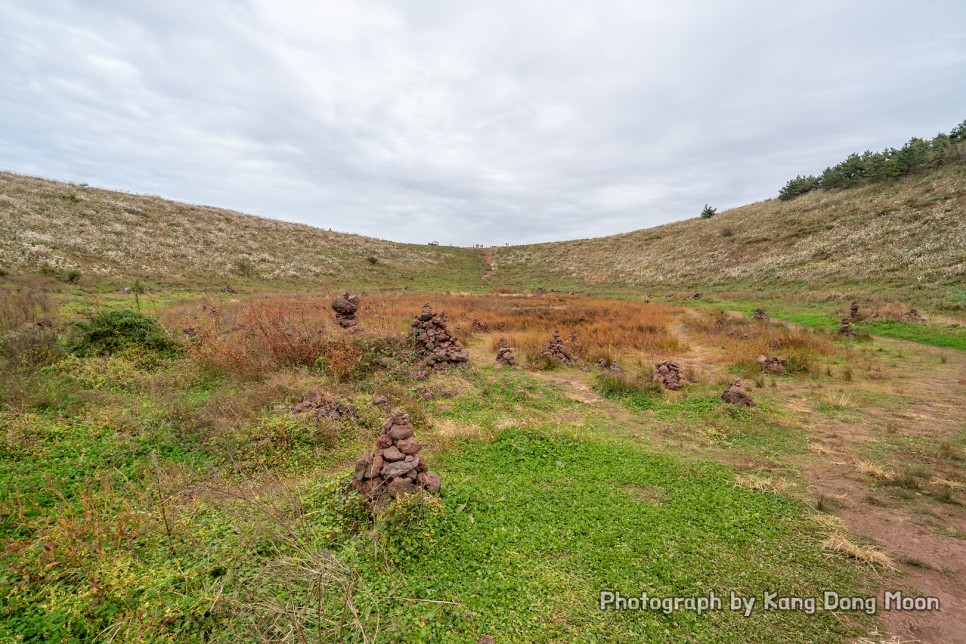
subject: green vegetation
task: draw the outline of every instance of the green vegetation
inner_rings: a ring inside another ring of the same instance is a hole
[[[813,190],[820,189],[826,190],[850,188],[865,183],[881,183],[917,173],[925,173],[946,164],[962,164],[964,159],[964,149],[957,144],[966,141],[966,119],[948,134],[941,133],[929,141],[914,137],[899,149],[887,148],[880,152],[866,151],[860,155],[854,153],[838,164],[828,168],[819,176],[798,176],[790,181],[779,191],[779,199],[788,201]]]
[[[106,355],[125,350],[136,348],[167,354],[177,353],[181,347],[154,318],[131,310],[106,310],[97,313],[87,319],[73,322],[71,330],[66,339],[66,346],[72,352],[80,356]]]

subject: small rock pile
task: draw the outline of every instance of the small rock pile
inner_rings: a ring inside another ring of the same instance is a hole
[[[840,335],[849,336],[855,336],[856,332],[851,326],[851,319],[846,317],[841,319],[840,328],[839,326],[838,332]]]
[[[742,405],[750,407],[755,407],[756,405],[743,386],[740,378],[732,382],[726,390],[721,394],[721,399],[728,403],[738,405]]]
[[[311,413],[316,421],[328,420],[337,421],[355,416],[355,411],[352,407],[334,398],[329,394],[323,394],[317,390],[312,390],[302,396],[292,409],[292,413]]]
[[[579,359],[574,353],[566,344],[560,335],[559,330],[555,330],[551,338],[547,343],[539,355],[553,361],[565,364],[576,363]],[[571,338],[575,340],[575,333],[572,332]]]
[[[343,328],[350,332],[356,332],[358,329],[358,321],[356,315],[360,305],[359,298],[347,291],[342,296],[332,301],[331,306],[335,312],[337,323]]]
[[[511,367],[517,366],[517,362],[513,350],[508,341],[505,337],[501,337],[496,359],[497,366],[500,367],[504,366]]]
[[[757,321],[767,321],[768,317],[762,308],[757,308],[753,315],[753,319]]]
[[[473,319],[471,326],[472,331],[479,332],[486,332],[488,329],[486,325],[478,319]]]
[[[616,363],[606,358],[600,358],[597,363],[599,367],[603,369],[605,375],[620,375],[624,374],[624,370]]]
[[[781,376],[785,370],[787,362],[787,358],[783,356],[771,357],[761,354],[757,357],[757,361],[763,372]]]
[[[850,318],[853,320],[857,320],[859,313],[859,306],[857,301],[853,300],[850,305]]]
[[[914,308],[910,308],[908,312],[905,317],[906,321],[913,322],[924,322],[925,318]]]
[[[376,442],[374,452],[364,454],[355,462],[355,471],[351,487],[373,501],[415,492],[423,488],[434,493],[440,491],[441,479],[438,474],[429,470],[426,461],[417,456],[424,445],[413,438],[414,429],[407,414],[398,408],[393,410],[382,426],[382,431]]]
[[[678,363],[670,360],[663,360],[656,364],[655,372],[652,377],[652,381],[660,382],[663,387],[670,390],[678,390],[687,383],[687,379],[681,371]]]
[[[445,370],[452,366],[464,368],[468,365],[469,352],[460,341],[450,334],[446,327],[446,313],[433,313],[429,304],[424,304],[421,314],[416,317],[411,324],[412,332],[415,336],[420,351],[425,357],[426,366],[439,370]]]

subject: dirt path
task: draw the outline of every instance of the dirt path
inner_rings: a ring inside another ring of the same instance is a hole
[[[479,249],[481,253],[483,262],[486,269],[482,279],[488,282],[491,277],[497,273],[497,265],[493,256],[492,249],[488,248],[482,248],[484,249]]]

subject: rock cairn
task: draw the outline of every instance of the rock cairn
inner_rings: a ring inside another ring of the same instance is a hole
[[[446,314],[433,312],[429,304],[424,304],[421,314],[416,317],[411,324],[412,332],[416,339],[420,353],[425,357],[426,366],[439,370],[445,370],[452,366],[464,368],[468,365],[469,352],[448,330]]]
[[[471,325],[472,331],[477,332],[486,332],[488,329],[486,325],[478,319],[473,318]]]
[[[910,308],[905,317],[907,321],[912,322],[924,322],[925,318],[914,308]]]
[[[750,407],[755,407],[756,405],[743,386],[740,378],[732,382],[726,390],[721,394],[721,399],[728,403],[738,405],[742,405]]]
[[[335,311],[337,323],[344,329],[350,332],[356,332],[358,329],[358,321],[356,315],[360,305],[359,298],[347,291],[342,296],[335,299],[331,302],[331,307]]]
[[[783,356],[771,357],[761,354],[757,357],[757,361],[763,372],[781,376],[785,371],[787,362],[787,358]]]
[[[508,341],[505,337],[501,337],[497,354],[496,359],[497,366],[500,367],[504,366],[511,367],[517,366],[517,362],[513,350]]]
[[[665,388],[669,390],[678,390],[687,383],[687,379],[681,371],[678,363],[670,360],[663,360],[656,364],[652,380],[659,383]]]
[[[559,330],[555,330],[552,336],[539,355],[555,362],[566,364],[571,364],[577,362],[578,358],[570,348],[566,344],[560,335]],[[575,335],[572,333],[571,337],[575,339]]]
[[[859,306],[857,301],[853,300],[850,305],[850,318],[853,320],[857,320],[859,313]]]
[[[840,335],[847,336],[855,336],[856,332],[851,326],[851,319],[846,317],[841,319],[840,328],[839,326],[838,332]]]
[[[398,408],[393,410],[382,426],[382,431],[376,442],[374,452],[364,454],[355,462],[355,471],[351,487],[373,501],[415,492],[424,489],[434,493],[440,491],[441,479],[438,474],[429,470],[425,461],[417,455],[424,445],[413,438],[414,429],[407,414]]]
[[[312,390],[302,396],[292,409],[293,414],[310,413],[317,422],[325,420],[337,421],[355,416],[355,411],[352,407],[336,399],[329,394],[323,394],[317,390]]]
[[[756,308],[756,309],[753,315],[753,319],[757,321],[767,321],[768,317],[762,308]]]

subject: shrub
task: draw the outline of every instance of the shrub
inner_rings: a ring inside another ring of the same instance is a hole
[[[110,310],[100,312],[87,319],[73,323],[66,339],[66,345],[69,350],[79,356],[107,355],[120,351],[133,348],[140,348],[172,355],[179,351],[180,346],[167,332],[155,318],[134,311],[122,310]]]
[[[716,208],[712,207],[706,203],[703,209],[700,214],[701,219],[709,219],[714,216],[717,212]]]

